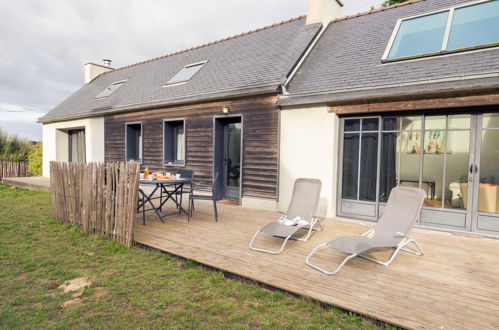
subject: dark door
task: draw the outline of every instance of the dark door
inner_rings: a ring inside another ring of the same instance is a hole
[[[219,172],[219,181],[217,185],[219,190],[218,194],[218,198],[235,200],[239,200],[240,196],[241,182],[241,151],[242,125],[240,116],[233,118],[220,118],[216,119],[215,128],[215,172]]]

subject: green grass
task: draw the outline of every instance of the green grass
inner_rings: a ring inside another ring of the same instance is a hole
[[[50,219],[50,194],[13,189],[0,185],[0,328],[66,328],[70,327],[87,328],[225,328],[236,329],[259,328],[317,328],[368,329],[378,328],[375,324],[356,315],[341,312],[333,308],[324,308],[312,302],[290,296],[278,291],[271,291],[253,284],[225,278],[222,273],[211,271],[199,266],[194,261],[180,261],[165,255],[136,248],[128,249],[103,237],[84,235],[78,228]],[[82,297],[83,304],[62,309],[62,303],[71,299],[69,294],[63,295],[57,287],[65,281],[77,277],[89,277],[93,282],[92,286],[86,288]]]

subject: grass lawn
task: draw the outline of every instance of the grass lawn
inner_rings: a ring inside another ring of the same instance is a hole
[[[128,250],[121,245],[101,237],[83,235],[78,228],[51,219],[49,194],[9,188],[0,185],[0,328],[65,328],[69,327],[98,328],[241,328],[311,328],[374,329],[376,325],[355,315],[341,312],[333,308],[324,308],[312,302],[286,295],[279,291],[270,291],[253,284],[225,278],[222,273],[207,270],[189,261],[184,262],[165,255],[134,248]],[[64,302],[73,299],[70,293],[64,295],[58,287],[63,281],[80,277],[88,277],[93,283],[83,291],[80,304],[65,308],[60,307]]]

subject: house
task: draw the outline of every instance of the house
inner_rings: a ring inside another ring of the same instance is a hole
[[[328,0],[311,0],[308,15],[196,47],[117,69],[110,68],[110,60],[103,64],[85,63],[85,84],[77,91],[39,120],[43,125],[43,174],[48,177],[50,160],[85,162],[120,161],[137,160],[143,169],[173,171],[180,169],[193,169],[195,181],[208,185],[217,176],[218,198],[236,200],[244,206],[276,210],[278,194],[278,135],[279,116],[277,101],[282,85],[309,45],[321,29],[322,20],[329,20],[339,13],[339,2]],[[327,17],[322,15],[325,2],[328,6]]]
[[[395,185],[421,186],[428,194],[420,219],[419,226],[497,236],[499,230],[499,1],[441,0],[414,0],[401,4],[331,21],[285,84],[278,102],[280,107],[279,203],[282,208],[290,199],[293,179],[310,175],[323,181],[323,205],[328,215],[377,220],[382,214],[391,190]],[[300,131],[299,135],[289,133]]]
[[[48,161],[53,160],[80,161],[109,161],[138,160],[143,168],[170,170],[185,168],[194,170],[196,180],[209,185],[218,172],[218,198],[238,200],[243,206],[267,209],[285,209],[290,199],[294,178],[313,177],[323,180],[320,213],[376,221],[382,214],[391,190],[396,185],[417,186],[427,190],[427,195],[419,226],[496,236],[499,232],[499,0],[414,0],[348,17],[341,17],[339,0],[309,0],[307,16],[279,23],[254,31],[118,69],[92,63],[85,64],[86,84],[40,120],[44,125],[44,175],[48,176]]]

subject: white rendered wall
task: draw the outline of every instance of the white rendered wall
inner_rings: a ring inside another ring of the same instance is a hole
[[[85,128],[86,162],[104,162],[104,117],[98,117],[92,118],[52,123],[43,124],[43,176],[50,177],[50,161],[56,160],[59,161],[68,161],[68,137],[67,130]]]
[[[336,214],[337,168],[338,146],[338,134],[339,120],[336,115],[328,112],[328,107],[324,105],[314,106],[286,107],[280,111],[280,145],[279,190],[279,210],[285,211],[290,201],[294,182],[296,178],[316,178],[322,181],[321,199],[318,214],[333,218]]]

